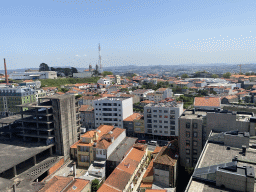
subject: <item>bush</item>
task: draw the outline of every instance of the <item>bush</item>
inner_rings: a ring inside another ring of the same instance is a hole
[[[94,179],[92,182],[91,188],[91,192],[97,192],[97,190],[98,190],[100,186],[99,181],[98,179]]]

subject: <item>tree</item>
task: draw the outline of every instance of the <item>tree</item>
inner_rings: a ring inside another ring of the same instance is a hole
[[[61,92],[65,93],[69,91],[69,89],[65,88],[61,88],[60,91]]]
[[[78,70],[76,69],[77,68],[71,67],[71,72],[73,76],[73,73],[78,73]]]
[[[76,94],[75,99],[78,99],[83,96],[81,95],[77,95]]]
[[[101,74],[105,77],[107,75],[112,75],[114,74],[110,71],[105,71]]]
[[[49,71],[49,66],[47,64],[43,63],[42,62],[39,66],[39,71]]]
[[[190,77],[186,74],[183,74],[182,73],[181,78],[187,78]]]
[[[213,74],[212,73],[211,78],[219,78],[219,76],[215,74]]]
[[[92,182],[91,187],[91,192],[97,192],[98,188],[99,190],[100,184],[98,179],[94,179]]]
[[[223,77],[229,79],[231,75],[231,74],[232,73],[228,72],[224,74],[223,73]]]

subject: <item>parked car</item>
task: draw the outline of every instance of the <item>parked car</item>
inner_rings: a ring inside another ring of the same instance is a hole
[[[153,145],[156,146],[157,145],[157,141],[152,140],[148,142],[149,145]]]

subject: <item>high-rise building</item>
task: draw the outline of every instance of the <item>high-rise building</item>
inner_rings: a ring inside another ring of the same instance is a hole
[[[123,120],[133,114],[133,103],[132,98],[122,97],[104,97],[106,98],[102,98],[93,101],[94,112],[95,120],[95,127],[98,127],[103,124],[108,125],[113,125],[116,127],[123,128]]]
[[[179,129],[178,123],[178,119],[182,113],[183,111],[183,103],[178,103],[174,101],[170,102],[160,103],[151,103],[145,106],[144,109],[144,117],[145,133],[151,135],[158,137],[163,137],[178,136],[179,134],[178,127]]]

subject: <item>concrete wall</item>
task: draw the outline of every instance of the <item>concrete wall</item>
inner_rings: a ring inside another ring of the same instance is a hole
[[[94,72],[84,72],[80,73],[73,73],[73,77],[76,78],[85,78],[92,77],[92,73]]]
[[[109,157],[116,148],[123,140],[126,136],[126,132],[124,130],[114,141],[108,148],[107,151],[107,159]]]
[[[154,181],[161,183],[167,186],[169,186],[169,170],[167,171],[159,169],[154,168]]]
[[[242,148],[242,145],[245,145],[248,149],[249,147],[249,137],[246,137],[238,135],[224,134],[224,145],[227,146],[239,148]]]

